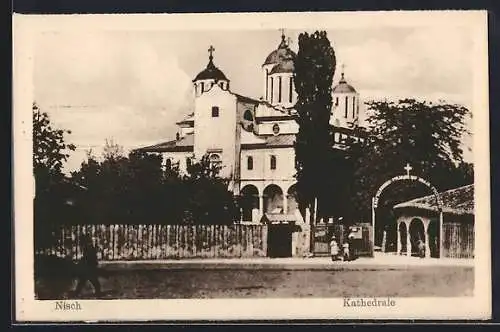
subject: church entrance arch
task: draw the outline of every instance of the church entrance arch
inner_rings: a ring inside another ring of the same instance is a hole
[[[438,208],[439,218],[439,235],[438,233],[439,241],[439,257],[443,257],[443,247],[441,241],[442,237],[443,221],[443,204],[438,192],[436,188],[428,181],[420,177],[413,175],[409,175],[412,168],[408,163],[404,168],[407,174],[403,175],[396,176],[388,180],[380,186],[375,195],[372,199],[372,226],[373,230],[372,235],[372,245],[375,246],[376,213],[378,207],[379,199],[384,190],[392,184],[396,182],[405,181],[413,181],[421,183],[430,189],[435,197]],[[411,242],[411,235],[410,237],[410,242],[407,241],[406,246],[414,247]],[[425,227],[422,236],[424,237],[423,241],[425,241]],[[407,232],[411,234],[411,230],[409,226]],[[402,233],[398,232],[398,236]],[[400,251],[399,247],[397,250]]]
[[[263,192],[264,200],[264,213],[283,213],[283,206],[284,208],[283,201],[284,199],[283,194],[283,190],[278,185],[274,184],[270,184],[265,188]]]
[[[286,196],[287,202],[287,211],[284,211],[285,213],[290,214],[294,214],[298,208],[297,192],[296,185],[297,184],[292,184],[287,191],[287,198]]]
[[[240,192],[240,205],[242,216],[242,221],[254,221],[254,211],[257,211],[258,215],[259,205],[259,195],[257,187],[253,185],[245,185]]]

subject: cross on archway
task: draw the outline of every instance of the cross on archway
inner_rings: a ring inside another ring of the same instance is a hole
[[[215,49],[211,44],[208,50],[209,54],[210,61],[211,60],[213,59],[213,53],[215,50]]]
[[[408,177],[410,176],[410,172],[413,168],[411,167],[409,163],[408,162],[404,168],[404,171],[405,169]]]

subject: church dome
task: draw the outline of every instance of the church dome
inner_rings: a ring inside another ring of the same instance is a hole
[[[356,91],[354,87],[348,84],[344,77],[344,73],[342,71],[342,75],[340,80],[338,84],[334,87],[332,92],[335,93],[356,93]]]
[[[207,65],[207,67],[196,76],[193,81],[194,82],[198,80],[205,80],[212,79],[216,81],[220,81],[223,80],[228,81],[228,80],[224,73],[218,68],[214,65],[213,61],[213,57],[212,53],[214,49],[211,47],[209,50],[210,53],[209,58],[209,62]]]
[[[284,61],[289,61],[294,59],[296,55],[288,46],[288,45],[285,40],[285,36],[283,33],[282,38],[282,39],[277,49],[270,53],[267,57],[263,65],[274,64],[278,64]]]
[[[291,60],[286,60],[288,61],[284,61],[274,66],[270,72],[270,75],[278,73],[293,73],[294,71],[294,62]]]

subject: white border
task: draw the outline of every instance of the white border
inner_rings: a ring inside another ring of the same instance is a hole
[[[14,52],[13,57],[14,108],[13,117],[14,147],[15,253],[16,293],[16,321],[88,321],[109,320],[120,321],[143,320],[209,320],[264,319],[489,319],[491,313],[490,228],[489,137],[487,22],[487,11],[423,11],[415,12],[290,13],[212,14],[110,15],[13,15]],[[353,29],[365,29],[369,27],[396,27],[447,26],[465,26],[474,31],[474,57],[475,61],[474,82],[474,136],[476,224],[476,243],[475,296],[467,298],[396,298],[397,306],[393,308],[374,308],[352,309],[343,307],[343,299],[238,299],[216,300],[132,300],[80,301],[83,311],[58,312],[54,310],[54,301],[34,301],[33,258],[33,204],[31,107],[33,98],[33,43],[35,35],[41,31],[84,30],[89,32],[107,30],[207,30],[228,30],[277,29],[281,28],[310,30],[338,28]]]

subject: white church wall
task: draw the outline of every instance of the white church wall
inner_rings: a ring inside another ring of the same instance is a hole
[[[299,128],[297,122],[294,120],[274,121],[270,120],[268,121],[262,122],[258,124],[258,128],[257,132],[261,135],[274,135],[273,128],[276,123],[279,127],[279,134],[294,134],[298,133]]]
[[[236,97],[229,92],[221,89],[219,86],[215,86],[209,91],[204,93],[195,100],[195,121],[194,154],[197,161],[207,153],[216,153],[220,156],[222,163],[225,167],[221,171],[221,176],[229,176],[232,174],[235,160],[236,128],[237,119],[236,102]],[[218,107],[218,112],[215,111],[214,107]]]
[[[181,127],[179,133],[181,137],[183,137],[189,134],[194,133],[194,127]]]
[[[194,158],[193,152],[166,152],[162,153],[163,160],[162,162],[165,167],[167,163],[167,159],[169,159],[171,163],[172,167],[173,166],[178,163],[179,163],[179,171],[181,175],[187,174],[187,158],[191,158],[194,162],[193,156]]]
[[[241,180],[260,180],[275,181],[284,180],[289,181],[294,180],[295,168],[294,162],[295,160],[295,152],[293,147],[288,148],[278,148],[260,149],[242,150],[241,155]],[[253,169],[249,171],[247,162],[249,157],[253,157]],[[271,156],[275,156],[276,160],[276,169],[271,169]]]
[[[359,116],[359,95],[354,93],[337,93],[333,95],[332,102],[332,112],[333,114],[330,122],[331,124],[343,127],[348,127],[350,122],[351,122]]]

